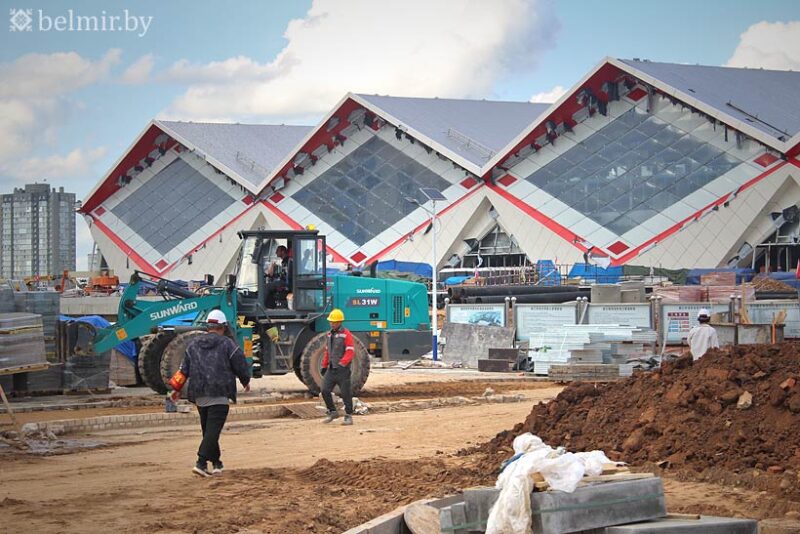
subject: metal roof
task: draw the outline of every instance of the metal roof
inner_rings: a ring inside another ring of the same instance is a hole
[[[229,177],[234,179],[239,178],[246,182],[241,184],[255,193],[263,181],[298,143],[302,139],[313,129],[309,126],[206,123],[156,120],[156,124],[167,133],[188,147],[202,152],[211,163],[221,164],[223,171],[230,171],[235,174]]]
[[[549,108],[550,104],[457,99],[398,97],[360,94],[355,96],[392,123],[412,129],[452,152],[454,156],[464,159],[479,169],[496,153],[502,149],[536,118]]]
[[[664,63],[641,60],[619,59],[622,63],[652,77],[724,114],[756,129],[781,142],[786,142],[800,132],[800,106],[793,105],[800,97],[800,72]]]

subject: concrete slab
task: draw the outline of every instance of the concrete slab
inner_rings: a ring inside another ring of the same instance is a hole
[[[615,526],[583,532],[582,534],[681,534],[685,533],[722,534],[757,534],[758,528],[758,522],[754,520],[717,517],[709,516],[702,516],[698,519],[678,518],[663,518],[650,521],[626,525]]]
[[[445,342],[442,352],[442,359],[447,362],[461,362],[464,367],[477,368],[479,359],[488,359],[489,348],[512,348],[514,344],[514,328],[508,327],[481,326],[468,324],[446,323],[441,332]]]

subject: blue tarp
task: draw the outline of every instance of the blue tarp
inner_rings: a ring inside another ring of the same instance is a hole
[[[457,285],[461,284],[467,280],[472,279],[472,276],[452,276],[444,280],[444,283],[446,286]]]
[[[97,328],[108,328],[112,324],[107,320],[100,316],[94,315],[75,318],[61,315],[58,320],[65,321],[75,321],[84,322],[92,325]],[[135,363],[137,356],[136,348],[134,342],[129,339],[118,344],[115,348],[129,359]]]
[[[756,273],[752,269],[746,268],[728,269],[730,268],[697,268],[695,269],[690,269],[687,275],[686,284],[689,285],[698,285],[701,283],[700,278],[702,275],[716,272],[736,272],[736,283],[739,284],[751,281]]]
[[[550,260],[538,260],[536,263],[536,268],[539,280],[538,285],[545,286],[556,286],[561,284],[561,276],[559,272],[555,267],[554,262]]]
[[[575,263],[568,274],[568,278],[582,278],[585,280],[591,280],[603,284],[611,284],[618,283],[620,278],[623,274],[623,268],[619,266],[605,268],[595,265],[583,263]]]
[[[389,270],[403,272],[413,273],[423,277],[432,278],[432,270],[430,264],[424,263],[411,262],[392,260],[378,262],[376,270]]]

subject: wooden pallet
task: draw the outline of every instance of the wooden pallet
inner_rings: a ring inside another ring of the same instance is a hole
[[[286,409],[292,414],[302,419],[318,419],[325,413],[317,408],[317,403],[309,402],[311,403],[291,403],[285,405]]]
[[[653,478],[655,475],[651,473],[631,473],[628,467],[624,464],[614,463],[605,464],[601,475],[593,476],[584,476],[578,486],[582,486],[601,483],[616,482],[649,478]],[[534,491],[548,491],[549,485],[539,471],[531,474],[534,484]]]

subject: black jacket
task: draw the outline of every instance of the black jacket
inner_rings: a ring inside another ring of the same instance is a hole
[[[236,377],[244,387],[249,383],[250,379],[248,367],[243,352],[236,342],[227,337],[213,333],[207,333],[198,337],[189,344],[180,369],[188,379],[188,400],[193,403],[199,397],[219,397],[224,396],[236,403]]]

